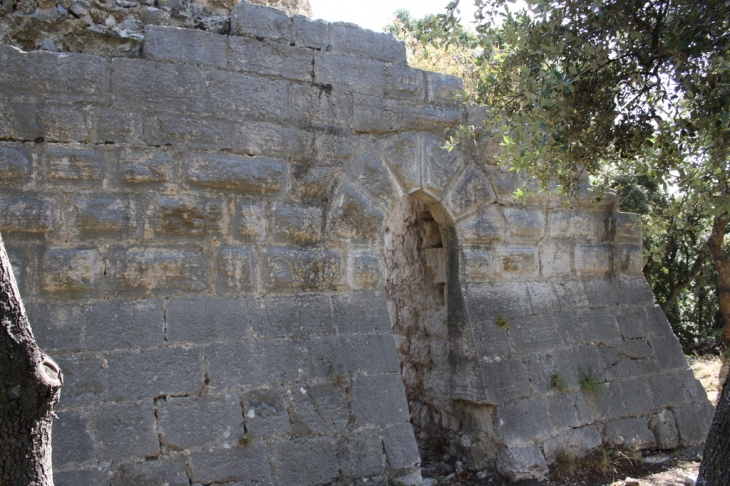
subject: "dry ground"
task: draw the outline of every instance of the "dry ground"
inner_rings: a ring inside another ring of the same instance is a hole
[[[644,452],[646,456],[663,457],[669,460],[662,464],[650,464],[638,456],[642,454],[619,453],[608,463],[599,460],[603,473],[585,468],[569,476],[554,470],[549,479],[543,482],[531,481],[516,483],[520,486],[627,486],[631,484],[642,486],[676,486],[693,484],[690,480],[696,479],[698,473],[701,447],[692,450],[676,451],[667,456],[658,451]],[[724,363],[720,358],[689,358],[689,364],[707,392],[709,399],[716,405],[722,385],[730,367],[730,359]],[[507,485],[512,484],[497,475],[480,478],[475,475],[464,474],[439,480],[436,484],[440,485],[487,486]],[[627,478],[633,479],[638,482],[632,483]]]

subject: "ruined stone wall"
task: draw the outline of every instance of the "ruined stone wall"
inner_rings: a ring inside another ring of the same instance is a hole
[[[687,366],[678,344],[641,273],[641,241],[637,224],[608,200],[594,205],[584,193],[566,210],[558,200],[536,198],[523,205],[511,197],[520,182],[494,165],[490,140],[463,152],[442,150],[444,137],[472,115],[453,97],[461,86],[459,79],[409,68],[401,42],[348,24],[330,24],[243,2],[231,12],[231,35],[147,25],[141,58],[107,58],[75,53],[27,52],[0,46],[0,225],[37,340],[62,366],[66,379],[54,426],[55,484],[315,484],[364,478],[419,483],[421,453],[435,442],[468,469],[496,468],[511,477],[540,477],[559,451],[582,453],[606,441],[670,448],[702,442],[713,409]],[[581,390],[580,372],[591,373],[599,391]],[[559,375],[566,386],[550,386]]]

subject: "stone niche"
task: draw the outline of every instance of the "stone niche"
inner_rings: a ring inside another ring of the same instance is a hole
[[[633,216],[617,212],[615,199],[593,203],[583,189],[566,209],[560,201],[542,196],[518,203],[511,195],[523,181],[494,165],[492,140],[449,152],[441,148],[449,131],[479,115],[455,99],[461,80],[408,67],[404,45],[389,36],[342,23],[325,23],[242,1],[232,9],[230,35],[150,25],[145,27],[142,56],[108,58],[78,53],[27,52],[0,45],[0,224],[37,340],[64,369],[65,381],[53,431],[55,484],[347,484],[365,479],[420,484],[422,471],[435,475],[445,453],[471,470],[495,469],[513,479],[542,478],[559,453],[584,454],[603,443],[668,448],[702,443],[714,412],[641,273],[641,234]]]

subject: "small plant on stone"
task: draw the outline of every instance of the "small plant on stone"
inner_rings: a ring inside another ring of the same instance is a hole
[[[509,320],[506,318],[499,315],[496,315],[494,319],[494,323],[496,327],[501,328],[507,330],[509,329],[511,324]]]
[[[580,376],[579,381],[580,387],[583,392],[594,393],[600,391],[601,382],[598,376],[594,373],[592,368],[587,371],[579,369]]]
[[[568,391],[568,387],[567,383],[565,379],[562,375],[558,374],[554,374],[551,378],[551,382],[549,388],[549,389],[554,390],[560,393],[564,393]]]
[[[338,370],[339,366],[337,366],[330,360],[329,360],[322,356],[318,357],[326,367],[327,375],[330,376],[339,376]]]
[[[239,438],[239,442],[241,446],[245,447],[251,444],[252,440],[251,436],[247,433],[245,433]]]

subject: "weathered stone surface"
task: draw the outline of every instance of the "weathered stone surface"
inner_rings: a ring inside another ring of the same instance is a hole
[[[117,236],[123,233],[128,236],[135,235],[137,224],[135,217],[135,209],[131,199],[127,197],[115,197],[100,195],[80,199],[73,206],[73,215],[75,226],[83,236],[94,237]]]
[[[226,71],[209,71],[207,75],[209,88],[207,110],[201,110],[219,117],[224,116],[232,120],[242,120],[246,118],[250,118],[274,121],[285,119],[289,113],[289,85],[287,81],[278,79]]]
[[[542,400],[530,398],[526,398],[512,403],[508,406],[503,406],[498,409],[498,420],[502,422],[503,437],[505,444],[509,447],[513,447],[528,443],[540,438],[548,436],[552,431],[552,426],[549,420],[549,412],[546,401]]]
[[[595,216],[591,213],[582,211],[572,210],[570,211],[552,211],[548,212],[547,228],[548,228],[548,235],[552,238],[560,239],[565,238],[579,238],[589,240],[596,237],[596,228],[597,222]]]
[[[661,370],[684,369],[688,366],[678,339],[672,334],[668,335],[649,339],[649,342]]]
[[[42,140],[52,142],[86,142],[89,135],[86,113],[79,108],[63,105],[46,105],[42,111],[33,110],[34,106],[30,104],[13,104],[12,108],[13,124],[13,132],[16,138],[27,140]]]
[[[292,15],[292,22],[294,41],[296,45],[320,50],[326,50],[330,42],[330,23],[319,19],[311,20],[302,15]]]
[[[291,402],[291,420],[295,434],[308,436],[345,431],[349,418],[349,411],[344,388],[334,383],[325,382],[321,384],[300,388],[298,392],[293,391],[290,398]]]
[[[492,204],[496,199],[490,184],[480,169],[472,166],[467,168],[460,177],[458,181],[449,192],[445,198],[446,205],[451,211],[454,216],[458,217],[471,211],[481,204]]]
[[[107,484],[109,480],[109,470],[104,466],[99,466],[88,469],[64,471],[54,471],[54,484],[58,486],[74,486],[82,484]]]
[[[393,65],[386,65],[386,76],[385,95],[389,97],[403,99],[418,101],[425,101],[426,83],[425,72],[419,69],[415,69],[404,65],[395,64]]]
[[[252,437],[263,437],[282,434],[289,432],[291,428],[291,423],[287,408],[287,404],[282,391],[277,389],[271,390],[256,390],[246,393],[243,398],[243,405],[245,413],[245,425],[247,433]]]
[[[163,304],[160,300],[140,300],[131,302],[103,301],[96,304],[82,306],[81,312],[81,321],[84,326],[84,342],[87,350],[104,350],[121,349],[146,346],[162,345],[164,341],[165,319]]]
[[[379,289],[384,278],[383,271],[384,264],[382,256],[375,252],[364,250],[357,250],[348,253],[347,274],[347,281],[349,286],[353,289]]]
[[[278,41],[289,42],[292,38],[291,22],[289,16],[281,10],[274,9],[244,1],[235,4],[231,13],[231,33],[235,35],[249,35],[253,37],[262,37]]]
[[[251,333],[247,306],[245,300],[241,298],[234,298],[202,296],[198,297],[172,298],[168,301],[166,313],[166,341],[174,343],[200,343],[242,341],[251,338]]]
[[[387,425],[402,422],[407,422],[409,418],[409,411],[405,396],[402,379],[398,373],[372,376],[362,376],[354,380],[351,391],[352,407],[355,419],[358,424],[372,424]]]
[[[244,387],[253,387],[274,386],[293,382],[299,375],[299,371],[304,363],[304,348],[289,339],[267,339],[260,340],[255,343],[223,344],[208,348],[205,355],[209,372],[210,386],[218,390],[237,389]]]
[[[499,404],[503,404],[511,400],[521,399],[527,397],[530,392],[530,377],[524,364],[519,359],[500,359],[498,355],[494,361],[483,361],[481,365],[482,379],[485,385],[488,401]],[[512,411],[516,410],[514,405],[510,404],[507,408]],[[512,439],[505,438],[509,443]],[[508,428],[513,429],[512,424]]]
[[[122,151],[119,167],[119,176],[125,182],[134,184],[145,183],[158,183],[170,181],[172,170],[172,161],[168,152],[163,151],[128,149]]]
[[[297,243],[314,243],[321,239],[324,216],[322,209],[315,206],[305,206],[281,205],[273,209],[273,232],[281,241],[289,241]]]
[[[190,291],[200,291],[209,286],[209,270],[201,249],[192,247],[175,250],[133,248],[119,252],[115,256],[115,278],[117,288],[122,291],[153,291],[157,289],[168,292],[175,289]]]
[[[591,307],[598,307],[615,306],[619,304],[619,299],[612,281],[607,279],[586,279],[582,281]]]
[[[5,184],[19,184],[25,182],[30,173],[32,167],[31,160],[21,150],[12,148],[0,148],[0,183]]]
[[[105,371],[107,382],[115,385],[108,390],[107,396],[112,400],[133,400],[145,398],[149,399],[162,395],[182,395],[200,392],[204,385],[204,376],[200,351],[182,348],[154,348],[139,352],[126,352],[107,356],[107,367]]]
[[[331,23],[331,44],[333,52],[354,56],[377,59],[388,62],[406,64],[406,52],[404,42],[397,39],[390,33],[375,32],[350,23],[340,22]]]
[[[302,126],[325,129],[329,131],[337,127],[343,131],[349,130],[352,117],[352,94],[341,90],[328,89],[328,85],[312,84],[295,84],[290,87],[291,93],[291,119]],[[326,138],[341,138],[325,134],[318,134],[319,139]],[[322,149],[322,144],[320,143],[316,149]],[[349,147],[345,150],[351,150],[355,147]],[[317,155],[322,157],[321,153]]]
[[[243,417],[240,403],[237,397],[226,396],[222,397],[211,397],[202,398],[194,397],[170,397],[158,404],[157,412],[158,424],[162,442],[170,446],[186,449],[198,446],[208,446],[213,443],[231,445],[237,444],[243,432]]]
[[[575,268],[577,276],[606,276],[613,268],[614,251],[609,245],[576,245],[575,250]]]
[[[54,462],[57,466],[61,466],[71,463],[82,463],[94,458],[93,442],[89,430],[88,417],[86,413],[68,411],[58,413],[58,417],[54,420],[52,437],[53,441],[52,445],[55,450],[54,458]]]
[[[377,431],[372,429],[362,429],[346,436],[337,443],[338,451],[338,455],[343,473],[346,477],[351,477],[355,478],[375,476],[380,474],[384,470],[385,462],[383,452],[383,446],[381,440]]]
[[[504,211],[505,218],[512,238],[523,238],[531,240],[541,239],[545,232],[545,214],[540,210],[515,207],[506,207]]]
[[[166,484],[169,486],[188,486],[189,482],[187,474],[185,457],[181,455],[175,455],[170,458],[163,458],[146,461],[142,463],[135,463],[119,464],[114,471],[111,481],[111,486],[123,486],[131,484],[142,486],[161,484]],[[93,484],[91,483],[78,483],[81,484]]]
[[[0,198],[0,229],[5,234],[25,233],[30,234],[42,234],[52,232],[54,218],[50,201],[44,197],[35,197],[31,198],[25,197],[9,198],[5,196]]]
[[[420,464],[420,458],[411,423],[406,423],[394,426],[385,430],[383,442],[389,467],[392,470],[411,468]]]
[[[107,385],[103,375],[104,362],[98,356],[91,354],[59,354],[52,357],[60,365],[64,375],[64,394],[57,406],[58,410],[88,405],[103,399],[106,393]]]
[[[314,61],[314,78],[316,82],[332,86],[333,91],[345,91],[382,97],[385,90],[385,64],[377,60],[343,56],[329,53],[316,54]]]
[[[674,416],[671,410],[665,409],[660,412],[653,414],[650,419],[648,425],[655,437],[657,449],[673,449],[679,446],[679,436]]]
[[[179,63],[201,64],[218,68],[224,68],[228,67],[227,52],[227,42],[224,36],[196,30],[148,25],[145,27],[144,58],[155,61],[167,61]]]
[[[211,188],[232,190],[244,194],[263,194],[279,191],[283,183],[283,170],[281,162],[275,159],[261,158],[252,159],[231,155],[224,155],[220,156],[202,153],[191,156],[187,179],[192,184]]]
[[[98,251],[93,249],[59,249],[49,249],[42,257],[42,265],[47,269],[41,280],[41,287],[44,292],[51,295],[86,296],[93,296],[98,295],[101,289],[101,283],[104,277],[104,263],[102,257]]]
[[[381,94],[374,93],[363,89],[360,91],[365,91],[370,94],[353,94],[353,104],[352,129],[358,133],[366,133],[386,134],[391,132],[404,130],[406,126],[404,122],[404,102],[383,98]],[[417,127],[407,127],[410,129]]]
[[[426,72],[427,88],[427,101],[435,103],[450,104],[459,104],[462,102],[458,98],[459,94],[464,91],[462,78],[433,72]]]
[[[627,409],[628,415],[642,415],[649,411],[652,406],[652,399],[649,393],[647,385],[642,378],[632,380],[624,379],[621,383],[621,390]]]
[[[638,450],[655,448],[657,444],[654,434],[648,429],[648,419],[644,418],[630,418],[611,422],[605,423],[605,441],[610,444],[616,446],[627,446]]]
[[[272,484],[271,473],[265,444],[260,442],[245,446],[234,447],[229,449],[205,450],[190,453],[190,464],[191,478],[195,481],[205,484],[216,483],[225,483],[233,481],[240,481],[240,484]]]
[[[514,347],[520,353],[533,352],[541,349],[546,350],[550,350],[563,346],[563,341],[557,327],[556,321],[553,316],[548,314],[511,319],[508,331]]]
[[[399,371],[399,363],[393,336],[389,334],[378,334],[374,335],[353,335],[317,338],[313,338],[307,343],[310,354],[307,369],[309,376],[325,377],[329,376],[337,378],[359,373],[367,374],[390,373]]]
[[[600,446],[603,442],[595,424],[583,427],[570,429],[559,433],[546,440],[543,445],[543,449],[547,463],[552,465],[560,453],[567,453],[579,458],[588,454],[591,450]]]
[[[205,199],[193,197],[164,197],[154,200],[153,205],[155,213],[153,218],[152,225],[156,234],[162,236],[170,236],[194,238],[203,238],[218,234],[221,230],[221,221],[223,217],[223,208],[221,202],[215,199]]]
[[[461,167],[463,161],[458,150],[455,150],[450,152],[443,148],[446,142],[445,138],[441,136],[424,136],[422,142],[422,159],[421,168],[423,180],[423,185],[433,196],[440,196],[449,182]]]
[[[538,251],[536,247],[522,246],[498,246],[495,251],[495,274],[503,278],[510,279],[522,279],[533,278],[537,276],[539,271]]]
[[[683,404],[672,408],[680,438],[680,446],[686,447],[703,443],[705,441],[714,413],[714,408],[708,401]]]
[[[155,427],[155,421],[154,410],[152,406],[132,403],[124,404],[111,403],[97,407],[93,412],[94,422],[94,434],[97,446],[96,451],[97,456],[103,460],[121,460],[137,456],[152,456],[160,454],[160,448]]]
[[[491,251],[484,249],[465,249],[462,254],[463,255],[461,260],[465,281],[469,283],[482,283],[488,281],[493,274],[493,260]]]
[[[257,334],[268,338],[293,336],[302,337],[310,335],[318,335],[333,334],[335,331],[332,319],[330,299],[326,295],[306,294],[265,297],[259,300],[251,301],[251,310],[253,329]]]
[[[502,215],[497,205],[492,204],[477,213],[476,215],[459,222],[458,226],[463,240],[468,243],[491,243],[497,240],[506,239],[506,224]]]
[[[527,446],[503,448],[498,451],[497,456],[497,468],[499,472],[514,481],[526,479],[535,479],[542,480],[547,476],[548,470],[544,457],[539,447],[535,445],[527,445]]]
[[[334,201],[333,209],[328,220],[337,237],[352,239],[357,241],[377,239],[380,235],[384,220],[383,213],[369,201],[349,186],[344,186]]]
[[[356,156],[350,162],[349,171],[358,182],[370,191],[370,193],[380,201],[386,204],[394,198],[395,194],[391,177],[378,155],[373,153],[364,153]]]
[[[314,72],[314,56],[311,49],[302,48],[274,42],[260,41],[251,37],[239,37],[231,36],[229,40],[229,57],[228,64],[232,70],[270,76],[274,76],[299,81],[312,81]]]
[[[479,318],[489,318],[498,317],[509,318],[529,315],[533,313],[526,285],[515,282],[496,286],[485,284],[480,285],[474,284],[468,286],[465,297],[467,313],[475,320]]]
[[[261,156],[303,161],[307,160],[311,150],[312,140],[312,135],[308,132],[291,127],[265,122],[251,122],[234,127],[234,134],[233,147],[236,152],[251,156]]]
[[[381,292],[360,291],[334,297],[332,301],[334,322],[339,334],[382,332],[390,332],[391,324],[385,294]]]
[[[238,234],[242,239],[246,241],[262,239],[267,235],[267,212],[265,206],[254,204],[242,203],[236,210],[235,215]]]
[[[193,118],[176,115],[156,115],[145,118],[143,125],[143,138],[148,145],[159,146],[184,147],[191,149],[230,150],[233,145],[232,139],[233,127],[230,122],[216,119],[208,119],[197,116]]]
[[[396,177],[404,191],[408,192],[420,186],[419,149],[420,141],[418,135],[412,132],[395,135],[386,140],[383,149],[386,156],[384,159]]]
[[[264,255],[263,281],[265,286],[270,289],[281,289],[322,290],[334,287],[341,280],[341,256],[336,252],[329,250],[312,249],[304,250],[281,247],[272,247],[265,250]]]
[[[63,148],[56,148],[48,150],[44,155],[44,162],[46,169],[46,177],[51,180],[62,182],[91,182],[101,180],[103,173],[103,162],[97,153],[91,150],[83,149],[70,145]]]
[[[330,438],[321,437],[307,440],[301,439],[282,442],[274,445],[272,453],[272,459],[278,465],[274,472],[274,480],[276,484],[316,485],[329,482],[339,475],[339,469],[335,446]]]
[[[96,107],[90,110],[88,120],[90,141],[109,144],[128,143],[137,144],[141,141],[143,133],[143,116],[139,113],[131,113],[125,110],[119,110],[111,108],[101,107]]]
[[[221,249],[218,258],[218,274],[217,281],[219,289],[224,292],[232,292],[239,293],[250,290],[254,283],[254,257],[251,251],[247,248],[234,247]]]

